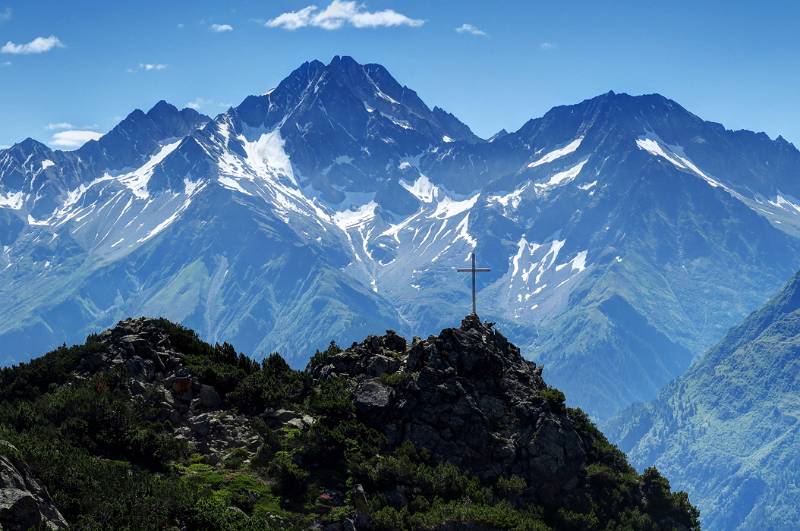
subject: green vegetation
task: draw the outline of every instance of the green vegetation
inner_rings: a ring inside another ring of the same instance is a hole
[[[10,441],[48,490],[67,521],[81,529],[145,529],[172,528],[241,530],[258,529],[301,529],[351,518],[366,521],[374,529],[432,529],[444,525],[472,524],[499,529],[661,529],[659,520],[669,521],[678,510],[687,515],[686,528],[697,528],[697,515],[684,494],[671,494],[668,482],[653,469],[638,477],[620,452],[604,438],[581,411],[565,408],[563,392],[545,388],[541,397],[555,414],[563,414],[590,443],[585,479],[588,486],[579,512],[564,510],[561,503],[535,503],[529,495],[534,485],[514,475],[487,482],[452,464],[436,460],[427,449],[414,447],[410,442],[392,446],[384,434],[360,421],[353,401],[354,381],[334,376],[314,384],[306,372],[293,371],[278,354],[269,355],[260,365],[236,352],[229,344],[209,346],[190,331],[166,321],[157,322],[181,357],[181,364],[219,392],[224,410],[245,416],[261,442],[256,454],[243,448],[231,448],[215,460],[198,452],[182,438],[175,438],[175,427],[146,397],[133,398],[124,364],[94,363],[103,347],[95,336],[81,346],[56,350],[33,362],[0,371],[0,440]],[[269,426],[257,414],[282,407],[314,418],[314,423],[301,428],[289,423]],[[411,375],[384,374],[378,379],[386,385],[399,385]],[[318,364],[341,351],[334,344],[313,356]],[[648,494],[647,515],[641,509],[641,492]]]

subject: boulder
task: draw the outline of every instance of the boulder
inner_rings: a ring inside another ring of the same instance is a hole
[[[375,378],[360,383],[354,394],[354,402],[357,410],[366,414],[373,414],[383,410],[391,405],[394,393],[392,389]]]
[[[200,405],[207,409],[218,409],[222,403],[221,398],[214,387],[205,384],[201,384],[199,394]]]
[[[0,529],[11,531],[34,529],[49,529],[53,530],[64,529],[68,527],[67,523],[53,503],[45,488],[40,485],[32,476],[26,464],[17,457],[17,450],[11,445],[4,441],[0,441]]]

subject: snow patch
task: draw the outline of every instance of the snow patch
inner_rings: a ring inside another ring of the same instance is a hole
[[[540,158],[528,165],[529,168],[533,168],[551,162],[576,151],[580,146],[584,137],[582,136],[573,140],[569,143],[561,148],[559,148],[549,152]]]
[[[655,156],[663,158],[679,169],[693,173],[703,179],[711,186],[716,188],[718,187],[728,190],[723,184],[706,174],[687,158],[682,147],[680,146],[663,143],[659,137],[651,132],[649,132],[635,140],[637,147]]]
[[[447,219],[458,215],[473,208],[481,194],[477,194],[468,199],[460,201],[454,200],[448,197],[444,197],[438,204],[434,213],[427,217],[431,219]]]
[[[501,205],[503,207],[510,207],[513,209],[517,209],[521,201],[521,197],[523,193],[528,187],[530,184],[529,182],[507,194],[490,196],[486,199],[490,204],[492,203]]]
[[[41,164],[42,170],[46,170],[46,169],[55,165],[55,164],[52,160],[46,159],[41,162]]]
[[[370,221],[375,218],[375,210],[378,205],[373,200],[353,210],[347,210],[335,213],[333,217],[333,222],[344,231],[352,227],[362,225]]]
[[[119,176],[118,180],[132,191],[135,196],[140,199],[146,199],[150,196],[147,187],[148,183],[154,172],[156,166],[178,147],[182,140],[177,140],[175,142],[162,146],[158,152],[149,159],[146,163],[136,170]]]
[[[260,175],[273,172],[288,178],[292,184],[297,185],[290,159],[284,148],[285,142],[277,128],[269,133],[264,133],[255,141],[248,141],[242,134],[237,138],[242,142],[248,164]]]
[[[455,242],[461,240],[465,241],[474,249],[477,245],[476,239],[472,237],[468,231],[469,217],[469,212],[459,223],[456,228],[457,234],[456,238],[453,241]]]
[[[800,214],[800,205],[796,204],[782,196],[779,193],[776,197],[775,201],[768,201],[768,203],[779,208],[786,210],[794,214]]]
[[[18,210],[22,208],[23,204],[23,192],[10,192],[4,195],[0,194],[0,207],[6,207],[10,208],[14,210]]]
[[[439,193],[438,187],[431,183],[427,176],[422,175],[413,182],[415,183],[409,184],[402,179],[398,182],[402,187],[423,203],[431,203],[438,197]]]
[[[554,188],[565,185],[577,178],[584,166],[589,161],[588,157],[574,166],[564,171],[554,174],[546,183],[535,183],[535,189],[539,192],[546,192]]]

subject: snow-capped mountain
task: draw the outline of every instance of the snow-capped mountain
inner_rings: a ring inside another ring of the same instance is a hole
[[[135,111],[106,136],[73,152],[59,152],[29,139],[0,153],[0,352],[7,363],[80,338],[65,331],[89,332],[132,314],[164,315],[195,328],[210,340],[229,340],[258,356],[278,348],[298,365],[332,339],[343,342],[388,328],[436,331],[469,311],[468,278],[453,271],[473,252],[493,271],[480,279],[479,310],[483,317],[501,321],[515,341],[544,362],[548,376],[573,399],[601,419],[631,402],[652,398],[660,387],[685,369],[693,355],[720,338],[726,328],[764,301],[800,264],[800,153],[788,142],[705,122],[664,97],[606,94],[575,105],[556,108],[518,129],[482,141],[453,115],[428,105],[379,65],[362,65],[345,56],[328,63],[306,62],[270,92],[252,97],[213,119],[160,102],[147,113]]]

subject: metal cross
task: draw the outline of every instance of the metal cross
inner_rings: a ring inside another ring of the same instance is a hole
[[[471,268],[457,268],[457,272],[470,272],[472,275],[472,314],[477,316],[476,307],[476,272],[488,272],[491,270],[488,268],[476,268],[475,254],[473,251],[471,254]]]

